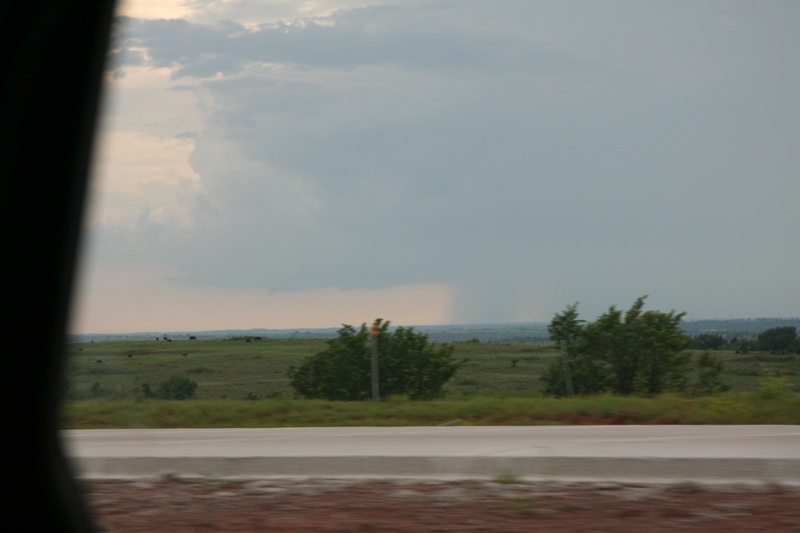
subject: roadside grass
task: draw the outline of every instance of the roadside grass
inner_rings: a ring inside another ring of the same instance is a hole
[[[456,343],[456,356],[469,360],[448,385],[444,399],[422,402],[399,397],[380,402],[330,402],[295,398],[286,375],[287,369],[326,347],[323,339],[284,339],[247,342],[243,339],[190,340],[89,343],[68,347],[68,370],[63,412],[64,428],[251,427],[461,425],[625,424],[800,424],[800,381],[800,356],[751,353],[714,352],[727,365],[723,378],[731,387],[730,393],[692,399],[666,394],[654,398],[624,397],[609,395],[559,399],[542,397],[539,378],[558,352],[551,344]],[[153,388],[173,375],[187,376],[199,384],[196,400],[172,401],[146,399],[140,388],[146,382]]]
[[[294,399],[274,399],[251,401],[219,400],[168,401],[150,400],[132,401],[96,400],[65,403],[64,408],[64,427],[70,429],[107,428],[268,427],[402,426],[475,425],[645,424],[800,424],[800,395],[770,396],[760,391],[753,393],[728,393],[704,398],[686,399],[671,394],[652,398],[624,397],[608,395],[565,399],[476,397],[458,400],[411,401],[401,397],[381,402],[335,402]]]

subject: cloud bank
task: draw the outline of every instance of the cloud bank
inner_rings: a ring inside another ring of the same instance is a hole
[[[169,281],[195,287],[287,293],[312,290],[384,290],[404,285],[452,287],[452,322],[544,321],[575,300],[590,315],[649,293],[651,305],[688,311],[697,318],[799,314],[800,288],[793,269],[800,259],[798,149],[800,142],[800,69],[794,56],[800,47],[800,7],[792,2],[474,2],[330,2],[310,13],[286,4],[235,3],[210,13],[198,2],[193,16],[171,19],[120,17],[112,68],[121,91],[148,72],[161,72],[160,96],[192,106],[191,118],[171,119],[168,110],[148,124],[120,106],[110,106],[114,128],[186,145],[191,173],[184,168],[171,178],[140,178],[137,194],[127,194],[127,216],[109,214],[89,229],[87,261],[159,264],[179,273]],[[274,16],[259,19],[258,5]]]

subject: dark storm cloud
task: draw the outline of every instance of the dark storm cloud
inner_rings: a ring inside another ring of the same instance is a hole
[[[191,162],[206,192],[184,198],[196,225],[187,229],[144,211],[137,228],[101,229],[108,254],[133,250],[180,268],[190,283],[289,290],[325,287],[378,288],[407,283],[448,283],[458,287],[458,320],[505,321],[519,316],[527,301],[537,300],[548,316],[577,300],[590,315],[650,293],[652,304],[712,316],[768,314],[758,295],[787,309],[799,294],[786,270],[799,260],[796,200],[799,194],[800,74],[795,57],[800,33],[788,31],[800,17],[794,4],[774,3],[766,16],[758,3],[580,2],[433,2],[343,10],[325,19],[301,19],[246,27],[228,20],[205,26],[182,20],[125,20],[119,61],[170,68],[183,89],[199,96],[206,117],[201,131],[175,133],[196,142]]]

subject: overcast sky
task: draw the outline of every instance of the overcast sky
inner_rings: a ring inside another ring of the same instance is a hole
[[[574,301],[589,320],[612,306],[628,308],[638,296],[648,295],[647,308],[686,311],[688,319],[800,315],[800,3],[793,1],[539,1],[399,0],[241,1],[174,0],[170,2],[128,2],[120,8],[100,130],[73,332],[187,331],[208,329],[326,327],[385,318],[398,325],[546,321]]]

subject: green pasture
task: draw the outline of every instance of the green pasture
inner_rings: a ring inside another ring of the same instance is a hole
[[[265,340],[228,339],[222,340],[188,340],[90,343],[70,346],[68,350],[67,399],[84,400],[100,398],[117,399],[132,399],[141,394],[141,384],[148,383],[153,387],[175,374],[187,376],[198,383],[197,399],[244,399],[250,394],[262,398],[291,397],[293,393],[286,374],[289,367],[324,349],[326,341],[318,339],[297,339]],[[459,396],[482,392],[507,393],[522,395],[539,394],[538,376],[557,353],[550,345],[457,343],[455,356],[469,360],[447,386],[448,393]]]
[[[196,398],[201,399],[243,399],[250,393],[257,396],[276,397],[292,393],[286,373],[289,367],[325,347],[325,340],[268,340],[225,339],[221,340],[187,340],[89,343],[68,346],[67,383],[67,400],[83,400],[97,398],[120,399],[132,399],[141,394],[141,385],[148,382],[153,388],[173,375],[186,376],[199,384]]]
[[[640,423],[800,423],[800,355],[776,355],[764,353],[737,354],[723,351],[714,353],[725,363],[724,379],[732,391],[715,397],[688,399],[672,395],[650,398],[603,396],[586,398],[556,399],[542,397],[539,377],[559,353],[552,344],[505,344],[465,342],[455,344],[457,357],[469,359],[447,386],[445,397],[438,401],[414,402],[398,397],[381,403],[312,401],[295,398],[286,375],[287,369],[325,348],[325,339],[237,339],[84,343],[68,346],[64,412],[66,427],[281,427],[285,426],[491,424]],[[185,376],[199,383],[194,401],[166,401],[145,399],[140,386],[147,382],[153,389],[173,375]]]

